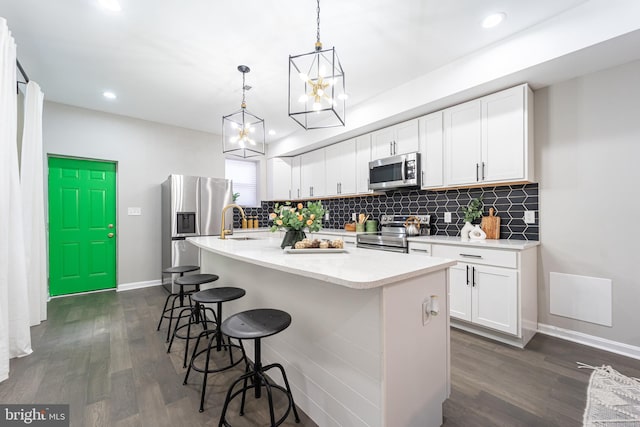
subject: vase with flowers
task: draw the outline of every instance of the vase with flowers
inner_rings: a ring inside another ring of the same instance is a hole
[[[482,205],[482,197],[478,198],[473,198],[467,207],[463,207],[460,209],[463,213],[465,224],[461,231],[461,240],[468,241],[470,237],[469,233],[474,229],[472,222],[477,219],[481,218],[483,212]]]
[[[292,204],[290,201],[283,204],[276,203],[274,210],[270,215],[270,220],[274,222],[270,229],[271,232],[284,229],[286,232],[281,245],[283,249],[288,246],[294,246],[296,242],[303,240],[306,236],[305,229],[311,232],[318,232],[322,227],[322,219],[325,212],[321,202],[307,202],[306,206],[302,203]]]

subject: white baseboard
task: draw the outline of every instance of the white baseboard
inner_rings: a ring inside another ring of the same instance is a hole
[[[132,290],[161,285],[162,283],[160,279],[157,280],[145,281],[120,284],[117,287],[117,292],[127,291]]]
[[[538,332],[547,335],[556,337],[581,344],[640,360],[640,347],[614,341],[594,336],[571,330],[560,328],[555,326],[538,323]]]

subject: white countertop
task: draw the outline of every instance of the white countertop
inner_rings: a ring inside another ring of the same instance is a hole
[[[417,236],[408,238],[408,242],[422,242],[436,244],[443,244],[452,245],[491,248],[518,250],[522,250],[537,246],[541,243],[538,241],[532,241],[509,239],[493,239],[477,240],[461,241],[460,236]]]
[[[515,250],[523,250],[540,245],[540,241],[532,241],[509,239],[502,239],[496,240],[492,239],[461,241],[460,236],[445,236],[436,235],[432,236],[422,236],[408,237],[408,242],[422,242],[434,244],[441,244],[478,247]],[[317,233],[322,234],[341,236],[355,236],[360,233],[346,231],[343,229],[322,229]],[[269,228],[259,228],[257,229],[235,229],[233,233],[246,233],[262,231],[269,231]],[[311,237],[314,233],[306,233]]]
[[[277,234],[271,237],[248,240],[234,240],[229,238],[222,240],[215,236],[199,237],[188,237],[187,241],[203,249],[239,260],[273,269],[316,279],[355,289],[369,289],[397,282],[404,279],[428,274],[455,265],[456,261],[447,259],[348,247],[346,253],[313,253],[287,254],[280,248],[281,236]]]

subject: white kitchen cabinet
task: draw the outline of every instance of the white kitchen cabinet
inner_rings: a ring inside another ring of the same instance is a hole
[[[359,137],[355,138],[356,150],[356,162],[355,166],[356,172],[356,193],[359,194],[371,193],[373,191],[369,189],[369,163],[372,159],[371,154],[371,134],[367,134]]]
[[[301,198],[322,197],[326,194],[325,189],[325,148],[316,150],[301,155]]]
[[[395,155],[405,154],[413,152],[417,152],[420,148],[419,139],[419,126],[418,119],[407,121],[373,132],[372,135],[372,160],[378,159]]]
[[[473,100],[447,109],[443,111],[445,142],[445,169],[447,185],[461,185],[479,182],[479,167],[481,155],[482,130],[481,119],[481,100]]]
[[[449,268],[450,288],[450,314],[453,326],[523,348],[537,331],[537,249],[534,247],[522,250],[490,249],[480,248],[476,246],[432,244],[431,256],[459,260],[458,265]]]
[[[326,182],[326,196],[356,194],[356,146],[354,138],[327,147],[325,148]]]
[[[302,197],[301,188],[301,156],[296,156],[291,159],[291,199],[298,199]]]
[[[420,141],[421,165],[421,188],[436,188],[444,186],[444,129],[443,112],[439,111],[423,117],[419,119]]]
[[[510,334],[517,334],[518,323],[517,318],[517,310],[518,306],[517,295],[518,284],[516,271],[508,269],[464,263],[460,263],[456,266],[450,268],[450,316]]]
[[[444,110],[445,166],[446,185],[451,186],[487,183],[534,181],[533,166],[532,109],[533,95],[528,85],[521,85],[465,103]]]
[[[267,160],[267,198],[270,200],[287,200],[291,199],[291,158],[272,158]]]
[[[529,102],[532,97],[529,87],[522,85],[482,98],[482,148],[481,179],[486,182],[533,180],[530,169],[533,156],[529,149],[529,130],[528,115],[534,113],[529,108]]]

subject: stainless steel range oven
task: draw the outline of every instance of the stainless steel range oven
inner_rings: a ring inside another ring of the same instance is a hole
[[[405,224],[410,217],[418,218],[420,222],[420,235],[430,235],[431,230],[430,221],[430,215],[383,215],[380,220],[381,227],[381,231],[374,233],[361,233],[357,235],[357,247],[395,252],[408,253],[408,242],[407,238],[411,237],[407,231]]]

